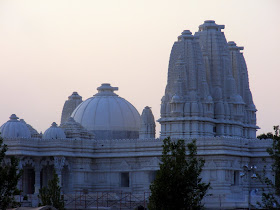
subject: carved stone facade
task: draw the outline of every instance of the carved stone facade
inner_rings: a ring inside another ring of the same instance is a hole
[[[254,104],[249,86],[248,74],[245,61],[243,55],[240,51],[244,47],[237,47],[234,42],[227,42],[223,32],[224,25],[218,25],[213,21],[206,21],[199,27],[199,31],[193,36],[189,30],[183,31],[174,44],[171,50],[168,73],[168,79],[165,94],[162,99],[161,108],[161,117],[159,121],[161,125],[161,136],[165,137],[169,136],[177,138],[186,138],[204,136],[231,136],[245,138],[256,138],[256,109]]]
[[[160,139],[155,139],[155,121],[150,107],[145,107],[141,116],[132,104],[114,93],[117,89],[106,83],[101,85],[98,89],[98,93],[83,102],[81,97],[75,91],[66,101],[62,111],[61,122],[59,127],[54,123],[43,135],[38,133],[34,128],[14,115],[0,129],[9,148],[7,155],[14,155],[20,158],[20,167],[23,171],[23,175],[18,187],[26,194],[38,194],[39,189],[47,185],[48,180],[52,178],[54,169],[58,175],[63,193],[70,194],[80,191],[89,193],[104,191],[143,193],[149,191],[150,184],[155,178],[161,160],[162,148],[162,139],[169,136],[173,139],[183,138],[188,142],[193,138],[197,138],[198,156],[205,159],[205,166],[202,172],[203,181],[211,183],[211,189],[208,196],[204,199],[205,207],[214,209],[227,208],[247,208],[250,203],[255,204],[262,194],[253,191],[261,187],[259,183],[251,180],[249,172],[244,176],[240,176],[244,166],[258,165],[260,170],[266,164],[271,165],[266,149],[272,142],[268,140],[259,140],[255,138],[256,132],[256,109],[250,92],[248,74],[245,61],[241,51],[243,47],[237,47],[234,42],[227,43],[223,31],[224,25],[218,25],[213,21],[205,21],[194,36],[187,30],[183,31],[174,44],[170,56],[167,85],[161,104],[161,134]],[[262,162],[265,157],[267,162]],[[272,177],[271,171],[267,172]]]
[[[20,167],[24,169],[24,173],[33,179],[27,179],[25,175],[19,186],[26,194],[31,193],[38,193],[39,188],[46,185],[48,179],[52,178],[52,171],[54,168],[59,176],[63,191],[63,193],[69,194],[78,191],[96,192],[105,191],[118,191],[138,193],[144,192],[148,192],[150,183],[154,180],[157,169],[158,171],[162,152],[162,141],[159,139],[134,139],[112,140],[81,140],[61,139],[57,140],[51,139],[5,139],[5,143],[9,145],[8,155],[15,155],[21,158]],[[232,137],[197,137],[198,155],[206,160],[205,166],[202,173],[203,181],[210,182],[212,188],[209,192],[210,196],[206,196],[205,201],[206,207],[211,208],[218,208],[222,202],[222,208],[244,208],[248,206],[249,192],[255,189],[260,189],[260,185],[256,180],[251,180],[249,174],[242,178],[238,175],[243,171],[243,165],[257,165],[260,171],[264,165],[263,158],[267,159],[266,165],[270,164],[268,155],[265,148],[271,145],[271,141],[262,141],[255,139],[248,139]],[[260,193],[250,197],[252,203],[255,203],[257,199],[260,199]]]

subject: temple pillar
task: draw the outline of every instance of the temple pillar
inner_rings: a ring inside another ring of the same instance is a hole
[[[35,160],[35,168],[34,166],[35,174],[35,179],[34,190],[35,188],[34,192],[35,194],[39,194],[40,185],[41,181],[40,179],[41,179],[40,173],[41,171],[40,160],[39,158]]]
[[[59,179],[59,185],[61,188],[62,178],[62,170],[64,166],[65,162],[65,157],[54,157],[54,167]]]
[[[34,186],[35,190],[35,194],[38,194],[39,193],[40,185],[40,166],[38,169],[36,166],[35,171],[35,185]]]

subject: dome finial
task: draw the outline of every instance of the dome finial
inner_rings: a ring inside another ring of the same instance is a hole
[[[78,94],[79,93],[75,91],[67,98],[70,99],[82,99],[82,97]]]
[[[210,30],[215,29],[213,30],[222,31],[220,30],[225,28],[225,26],[224,25],[220,25],[216,24],[214,20],[205,20],[203,24],[199,26],[199,31]]]
[[[57,127],[57,123],[55,122],[54,121],[51,125],[51,127]]]
[[[10,117],[10,120],[13,121],[17,121],[19,118],[14,114],[13,113]]]
[[[118,90],[118,87],[113,87],[108,83],[104,83],[102,84],[101,85],[101,86],[97,88],[98,92],[96,95],[96,96],[101,95],[117,95],[113,92]]]

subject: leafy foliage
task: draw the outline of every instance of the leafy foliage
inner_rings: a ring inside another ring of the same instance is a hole
[[[267,151],[272,159],[273,160],[272,169],[273,172],[275,176],[275,183],[267,177],[266,172],[267,168],[265,166],[261,175],[257,175],[262,184],[263,184],[267,187],[266,188],[262,188],[262,203],[258,202],[258,205],[263,208],[268,209],[280,209],[279,197],[280,193],[280,141],[279,130],[279,126],[274,126],[274,131],[275,131],[274,135],[270,136],[270,137],[273,141],[272,147],[267,149]],[[272,133],[268,133],[267,136],[269,135]],[[267,134],[262,134],[265,135]]]
[[[64,199],[62,194],[61,196],[61,188],[59,185],[59,180],[58,176],[54,170],[53,172],[53,179],[49,180],[48,185],[47,187],[43,187],[43,188],[39,190],[39,198],[41,199],[42,203],[42,205],[50,205],[60,210],[66,209],[64,207]]]
[[[262,134],[257,136],[258,139],[273,139],[273,134],[270,132],[266,134],[264,133]]]
[[[187,146],[189,154],[186,159],[186,146],[184,140],[172,141],[168,137],[162,141],[164,142],[162,154],[162,162],[160,165],[160,169],[157,173],[156,177],[150,188],[152,193],[149,199],[149,210],[158,209],[170,210],[177,209],[202,209],[203,207],[202,200],[210,186],[210,183],[207,184],[202,182],[200,175],[205,162],[202,158],[197,158],[197,150],[196,141],[194,140],[190,143]]]
[[[8,149],[7,145],[3,144],[3,139],[4,138],[0,137],[0,209],[6,209],[9,207],[16,207],[20,205],[19,203],[15,201],[15,195],[19,195],[21,190],[17,189],[17,184],[20,178],[22,173],[18,168],[18,162],[19,162],[17,158],[13,156],[10,159],[10,163],[6,164],[5,165],[4,160],[6,156],[6,152]]]

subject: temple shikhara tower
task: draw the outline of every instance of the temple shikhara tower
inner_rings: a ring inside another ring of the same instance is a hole
[[[214,21],[210,20],[199,26],[199,31],[193,35],[189,30],[183,31],[174,44],[171,51],[168,70],[168,78],[164,97],[163,95],[161,106],[161,117],[159,121],[161,125],[161,137],[188,138],[194,138],[204,136],[228,136],[246,138],[256,138],[256,109],[254,104],[249,86],[248,73],[245,60],[242,53],[243,47],[237,47],[234,42],[227,42],[223,32],[224,25],[217,25]]]
[[[61,102],[62,112],[60,125],[54,122],[46,129],[44,133],[40,133],[26,121],[11,113],[7,117],[8,121],[1,126],[0,131],[5,143],[8,147],[7,156],[14,155],[19,158],[19,167],[24,172],[17,187],[22,191],[22,196],[29,196],[30,205],[35,206],[39,203],[38,198],[39,190],[46,186],[54,171],[58,174],[62,191],[64,195],[66,208],[86,208],[75,201],[78,195],[86,200],[87,208],[106,207],[114,209],[133,209],[140,205],[146,206],[150,191],[149,187],[156,175],[161,161],[163,138],[170,137],[175,140],[179,138],[188,142],[196,139],[198,151],[198,156],[206,160],[201,176],[203,181],[211,184],[211,188],[203,201],[208,209],[226,209],[245,208],[256,206],[256,202],[261,200],[261,192],[256,191],[263,186],[258,182],[250,180],[265,166],[270,167],[271,161],[265,149],[271,145],[271,140],[256,140],[256,110],[250,89],[247,67],[242,53],[243,47],[238,47],[234,41],[227,42],[224,32],[224,25],[219,25],[210,19],[199,26],[198,32],[193,34],[188,30],[184,30],[173,45],[171,50],[167,76],[167,84],[161,102],[160,119],[156,119],[161,125],[160,138],[156,138],[156,126],[152,108],[148,106],[143,107],[142,115],[130,102],[116,94],[119,87],[113,87],[108,83],[104,83],[92,92],[93,96],[83,101],[82,97],[77,92],[73,92],[63,104],[63,98]],[[272,178],[272,173],[268,170],[268,175]]]

